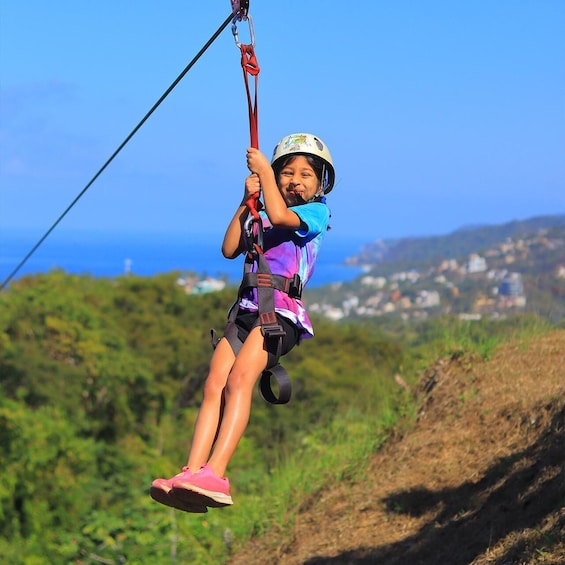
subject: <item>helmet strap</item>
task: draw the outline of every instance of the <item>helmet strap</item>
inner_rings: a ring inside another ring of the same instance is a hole
[[[325,192],[326,189],[328,184],[327,178],[327,172],[325,162],[322,166],[322,173],[321,178],[322,192]]]

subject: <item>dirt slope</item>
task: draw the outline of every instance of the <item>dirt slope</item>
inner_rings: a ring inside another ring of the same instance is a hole
[[[251,541],[231,560],[231,564],[345,564],[428,565],[489,564],[506,565],[541,563],[565,565],[565,331],[556,331],[542,337],[500,346],[489,361],[463,358],[442,361],[425,375],[422,384],[421,409],[417,426],[403,437],[392,438],[372,459],[369,474],[361,482],[330,485],[328,491],[303,504],[290,541],[278,539],[276,533]]]

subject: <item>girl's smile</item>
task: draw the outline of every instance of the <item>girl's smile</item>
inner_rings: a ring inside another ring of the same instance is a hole
[[[292,206],[306,203],[313,199],[321,190],[321,185],[320,181],[317,177],[315,171],[304,155],[298,155],[293,158],[281,169],[278,179],[278,185],[282,196],[288,206]]]

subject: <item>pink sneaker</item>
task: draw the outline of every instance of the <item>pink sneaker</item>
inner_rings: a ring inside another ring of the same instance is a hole
[[[182,500],[174,496],[172,492],[172,485],[174,480],[181,479],[188,479],[192,474],[188,467],[183,467],[182,471],[170,479],[159,478],[154,480],[150,488],[150,496],[156,501],[162,504],[184,511],[194,513],[203,513],[207,512],[207,508],[205,504],[200,501],[195,497],[190,498],[185,496]]]
[[[172,479],[172,493],[174,497],[183,500],[192,500],[194,503],[194,494],[198,493],[201,502],[207,506],[212,507],[222,507],[234,504],[229,491],[230,486],[228,478],[221,478],[216,475],[209,466],[205,465],[199,472],[191,474],[189,477],[181,477]]]

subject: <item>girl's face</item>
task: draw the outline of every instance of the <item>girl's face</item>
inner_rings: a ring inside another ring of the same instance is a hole
[[[321,182],[318,178],[314,169],[305,156],[301,155],[297,155],[288,161],[279,172],[277,181],[279,189],[283,198],[288,206],[292,206],[306,203],[322,192]]]

